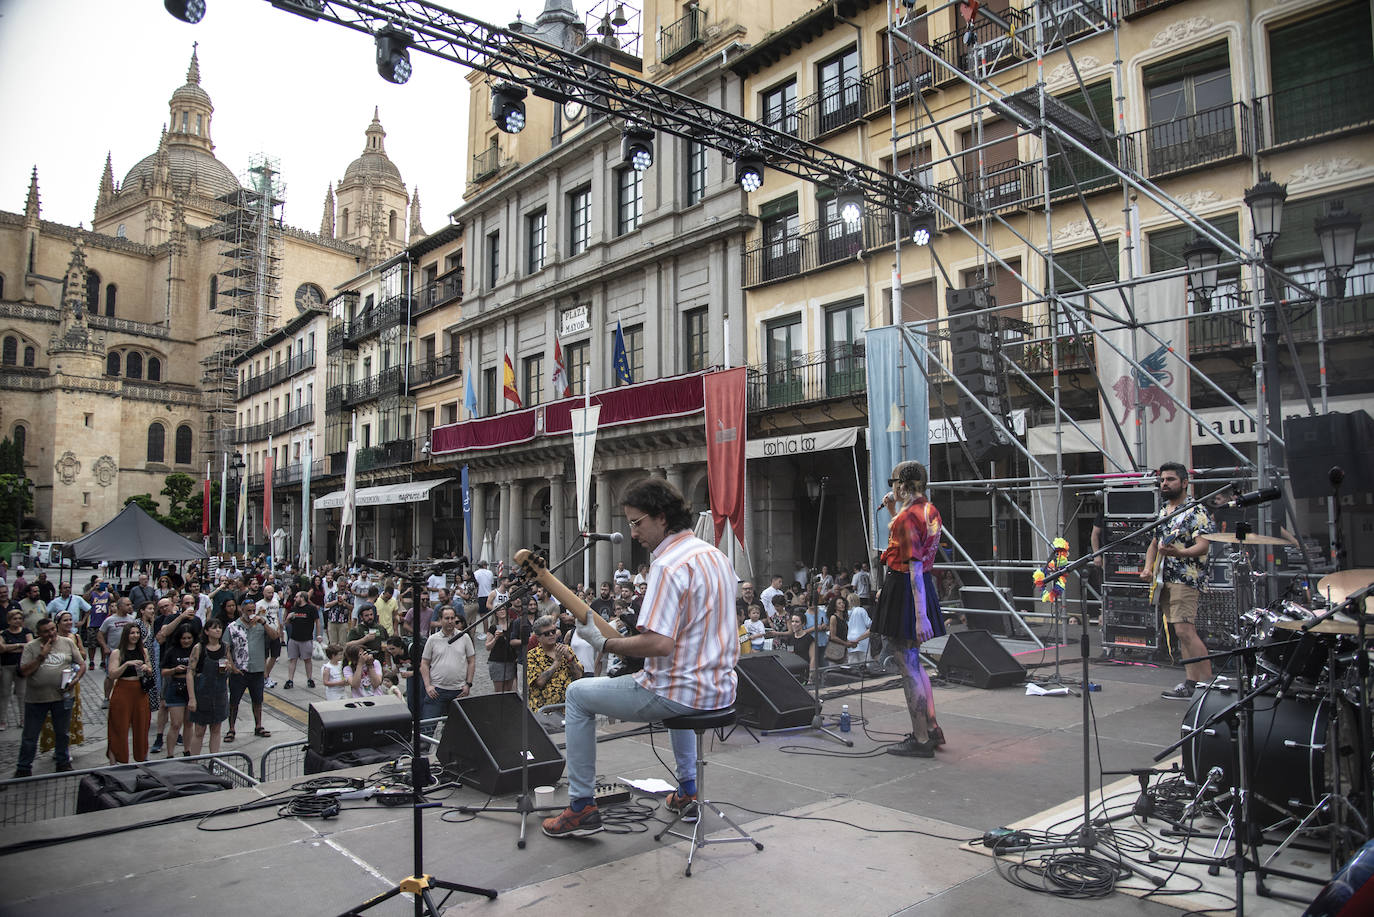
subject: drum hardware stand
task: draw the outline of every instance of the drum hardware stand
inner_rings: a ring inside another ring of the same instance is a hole
[[[415,917],[439,917],[439,907],[430,895],[431,889],[442,889],[448,892],[444,901],[454,892],[483,896],[494,900],[498,894],[496,890],[457,883],[433,877],[424,872],[422,809],[439,807],[441,803],[424,800],[423,793],[430,781],[429,759],[421,753],[421,707],[417,694],[417,702],[411,709],[411,737],[412,837],[413,873],[393,887],[346,911],[342,917],[355,917],[401,894],[409,894],[413,897]],[[411,587],[415,638],[411,643],[410,658],[414,678],[418,678],[422,653],[421,642],[418,638],[420,627],[420,591],[424,584],[419,565],[405,572],[386,562],[364,561],[365,565],[399,577]],[[451,564],[435,563],[429,572],[438,572],[449,568]]]
[[[536,806],[529,785],[529,763],[531,756],[529,752],[529,682],[527,670],[528,647],[525,647],[517,660],[517,672],[522,684],[519,694],[523,708],[520,718],[520,758],[521,790],[512,806],[485,805],[481,806],[459,806],[458,811],[463,814],[512,813],[519,815],[518,849],[526,849],[527,820],[531,814],[562,811],[565,807],[560,805],[546,806]],[[518,586],[513,586],[506,602],[490,610],[478,620],[484,622],[494,615],[496,611],[532,592],[535,583],[527,577],[522,577]],[[576,548],[548,571],[552,573],[586,550],[592,542],[588,541],[583,546]]]

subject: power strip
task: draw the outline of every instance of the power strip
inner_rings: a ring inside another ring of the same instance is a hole
[[[631,793],[628,786],[617,781],[606,783],[598,783],[594,789],[594,803],[599,807],[622,804],[630,801]]]

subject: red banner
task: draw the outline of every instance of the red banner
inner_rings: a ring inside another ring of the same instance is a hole
[[[746,368],[740,367],[707,374],[704,379],[704,398],[708,478],[711,510],[715,527],[715,543],[719,545],[727,519],[732,525],[734,534],[743,548],[744,488],[745,484],[747,399],[746,394]]]

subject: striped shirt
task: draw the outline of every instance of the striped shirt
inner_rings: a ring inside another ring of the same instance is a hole
[[[739,655],[734,593],[737,576],[724,554],[686,530],[668,534],[653,553],[646,591],[637,624],[639,631],[649,631],[672,638],[675,644],[671,656],[646,658],[643,670],[631,676],[646,690],[697,710],[715,710],[733,705],[736,693],[735,668]]]

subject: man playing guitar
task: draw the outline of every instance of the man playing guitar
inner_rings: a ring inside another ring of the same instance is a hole
[[[1140,574],[1141,579],[1150,579],[1155,576],[1156,564],[1159,569],[1158,585],[1152,588],[1152,598],[1157,598],[1164,610],[1165,625],[1173,624],[1182,658],[1203,657],[1209,652],[1195,629],[1200,595],[1207,581],[1207,555],[1210,543],[1204,536],[1215,531],[1215,525],[1204,507],[1198,506],[1171,517],[1158,531],[1147,552],[1146,562]],[[1166,502],[1158,514],[1162,517],[1172,515],[1187,501],[1187,467],[1171,461],[1161,465],[1158,471],[1160,493]],[[1161,694],[1165,699],[1186,700],[1192,698],[1198,683],[1212,680],[1211,662],[1204,659],[1185,666],[1185,680],[1174,688]]]
[[[593,798],[596,769],[596,715],[605,714],[617,719],[643,722],[728,707],[735,702],[738,649],[734,589],[737,577],[725,554],[691,533],[692,514],[680,491],[663,479],[646,478],[630,484],[621,503],[633,537],[653,558],[635,635],[620,636],[578,600],[575,605],[567,600],[573,593],[555,579],[551,592],[581,620],[576,632],[597,651],[645,658],[644,669],[630,676],[582,678],[569,684],[566,697],[565,732],[570,805],[563,813],[543,821],[542,829],[549,837],[577,837],[600,833],[603,824]],[[669,812],[696,814],[696,739],[692,731],[670,730],[679,787],[666,801]],[[540,583],[554,579],[545,573]]]

